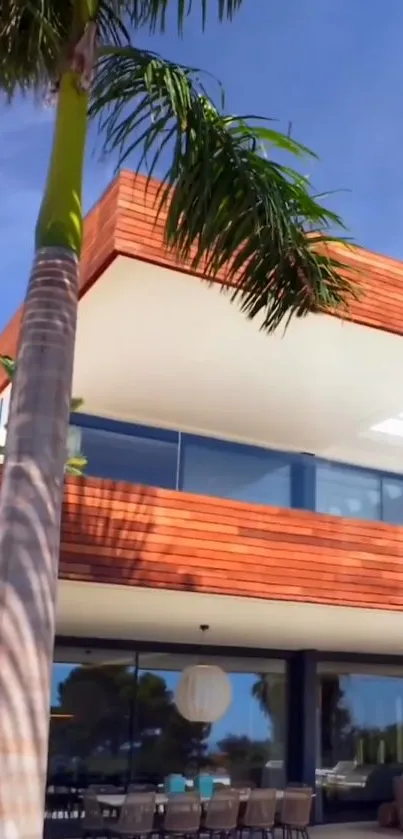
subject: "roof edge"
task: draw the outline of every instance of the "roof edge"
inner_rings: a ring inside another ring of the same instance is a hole
[[[164,220],[163,215],[156,221],[155,200],[160,181],[124,169],[117,174],[84,218],[84,242],[81,260],[79,299],[83,297],[118,256],[144,261],[202,278],[202,271],[194,271],[189,264],[179,262],[164,244]],[[347,312],[334,312],[330,314],[370,327],[403,335],[403,262],[353,244],[336,242],[326,246],[332,255],[351,266],[351,273],[360,270],[360,284],[363,292],[362,299],[353,302]],[[0,354],[16,357],[22,310],[22,305],[0,333]],[[4,371],[0,368],[0,394],[9,382]],[[226,277],[223,273],[216,281],[223,283]]]

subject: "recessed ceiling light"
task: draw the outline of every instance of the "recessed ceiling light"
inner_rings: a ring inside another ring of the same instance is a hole
[[[390,418],[379,423],[371,427],[371,431],[378,432],[393,436],[403,437],[403,414],[399,414],[397,418]]]

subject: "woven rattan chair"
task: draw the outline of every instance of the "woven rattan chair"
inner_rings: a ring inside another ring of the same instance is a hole
[[[155,792],[155,785],[151,784],[143,783],[131,782],[128,786],[127,791],[128,793],[135,792]]]
[[[251,790],[246,806],[245,812],[240,825],[241,833],[245,830],[252,834],[257,833],[261,834],[262,839],[266,839],[268,835],[273,836],[275,822],[277,798],[277,791],[271,787],[266,789],[255,789]]]
[[[84,816],[82,828],[82,833],[83,839],[101,839],[101,837],[108,837],[110,833],[110,828],[108,822],[103,818],[101,806],[94,791],[86,791],[83,796],[84,812]]]
[[[120,792],[120,788],[115,785],[111,784],[91,784],[88,789],[88,791],[97,795],[102,795],[117,794]]]
[[[97,796],[102,796],[117,795],[121,793],[122,789],[112,784],[104,783],[106,784],[91,784],[88,789],[88,792]],[[101,811],[104,818],[116,818],[118,812],[116,807],[101,802],[100,805]]]
[[[230,836],[235,836],[237,830],[240,805],[240,794],[237,790],[225,788],[227,789],[217,790],[207,804],[202,830],[203,834],[206,833],[211,837],[220,834],[220,839]]]
[[[242,792],[251,790],[256,788],[256,784],[252,781],[248,779],[244,780],[241,779],[231,782],[231,789],[239,790]]]
[[[308,828],[310,821],[313,793],[311,788],[307,787],[290,787],[285,788],[283,796],[281,810],[280,823],[283,829],[283,833],[284,839],[292,839],[294,833],[302,839],[309,839]]]
[[[168,797],[163,823],[162,832],[162,836],[171,836],[194,837],[198,835],[200,827],[201,815],[201,805],[200,796],[195,792],[186,792],[172,795]]]
[[[156,801],[155,792],[130,792],[126,796],[117,821],[113,826],[111,833],[119,839],[140,839],[140,837],[149,837],[154,831],[154,821]]]

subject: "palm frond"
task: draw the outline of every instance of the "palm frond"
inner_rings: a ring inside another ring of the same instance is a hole
[[[18,91],[42,91],[58,79],[69,41],[72,36],[75,4],[75,0],[0,0],[0,89],[9,99]],[[125,3],[121,0],[100,0],[97,18],[100,43],[122,44],[128,41],[128,35],[124,24],[122,12]]]
[[[63,46],[66,42],[71,27],[73,8],[71,0],[67,0],[63,3],[55,0],[3,0],[0,4],[0,87],[10,98],[17,90],[40,89],[57,78]]]
[[[0,366],[2,367],[10,381],[12,380],[15,374],[16,367],[16,363],[14,359],[7,355],[0,355]]]
[[[345,306],[355,291],[354,285],[343,274],[343,264],[329,255],[326,244],[334,240],[330,230],[342,226],[340,218],[325,208],[311,193],[309,181],[298,172],[271,159],[270,152],[286,150],[294,155],[308,154],[308,150],[285,135],[266,128],[256,121],[223,115],[208,97],[198,72],[166,61],[157,55],[131,47],[110,49],[100,58],[90,114],[100,117],[100,129],[105,132],[105,152],[118,151],[120,165],[130,154],[137,153],[139,168],[146,168],[150,177],[169,154],[169,160],[159,192],[158,213],[167,210],[166,241],[179,257],[211,279],[225,271],[227,287],[248,317],[261,316],[263,328],[270,332],[293,315],[301,316],[318,309]]]
[[[129,42],[129,33],[124,20],[128,18],[125,12],[126,0],[100,0],[97,16],[98,36],[101,44],[121,45]]]
[[[70,476],[79,477],[83,477],[88,461],[83,455],[79,454],[68,459],[65,466],[65,473]]]
[[[80,410],[80,409],[83,405],[83,398],[73,397],[72,396],[70,408],[71,413],[74,413]]]
[[[207,12],[213,10],[221,21],[227,20],[231,21],[245,0],[124,0],[125,12],[135,28],[145,26],[152,32],[157,30],[165,31],[168,13],[176,12],[176,19],[179,32],[183,31],[185,20],[189,17],[193,10],[199,11],[204,28],[207,18]]]
[[[74,27],[76,0],[0,0],[0,89],[10,100],[18,90],[24,92],[31,90],[41,92],[58,79],[60,71]],[[243,0],[210,0],[99,0],[97,18],[100,43],[116,45],[128,43],[129,38],[126,26],[137,28],[146,27],[151,31],[164,31],[168,12],[176,14],[178,30],[182,32],[185,21],[193,10],[199,10],[204,27],[211,4],[218,18],[230,20],[241,7]]]

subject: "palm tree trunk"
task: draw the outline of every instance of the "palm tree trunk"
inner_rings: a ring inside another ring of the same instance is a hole
[[[13,385],[0,499],[0,839],[39,839],[42,835],[48,744],[51,674],[55,628],[55,606],[59,553],[61,508],[74,353],[78,290],[78,267],[82,233],[81,188],[87,121],[88,94],[80,89],[78,74],[68,70],[61,78],[53,149],[46,189],[36,231],[36,251],[23,312],[16,374]]]

